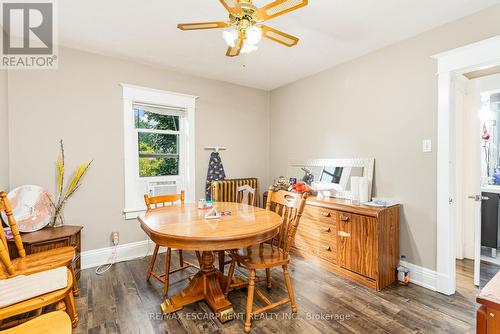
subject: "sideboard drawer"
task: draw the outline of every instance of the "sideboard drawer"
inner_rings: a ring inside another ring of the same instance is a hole
[[[333,263],[337,263],[337,246],[335,240],[328,240],[311,238],[308,234],[297,234],[295,238],[294,246],[298,249],[315,255],[320,257]]]
[[[337,225],[330,223],[325,223],[308,219],[303,219],[300,223],[297,230],[297,235],[303,235],[309,238],[314,240],[327,242],[336,244],[337,234]]]
[[[303,213],[303,218],[308,219],[312,221],[317,221],[325,223],[335,223],[337,215],[336,216],[336,211],[326,208],[319,207],[313,206],[306,206]]]
[[[321,243],[319,250],[319,256],[324,259],[332,262],[333,263],[337,263],[337,248],[336,244],[326,243]]]

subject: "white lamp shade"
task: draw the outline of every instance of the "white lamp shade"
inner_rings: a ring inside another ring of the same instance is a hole
[[[246,41],[248,40],[245,40],[242,47],[241,52],[242,53],[249,53],[257,50],[259,46],[251,44]]]
[[[235,42],[238,36],[237,30],[233,28],[229,30],[226,30],[222,32],[223,38],[228,46],[231,47],[235,47]]]
[[[255,45],[259,43],[262,38],[262,32],[261,28],[256,26],[251,26],[253,27],[248,28],[246,32],[246,41],[249,43],[247,44]]]

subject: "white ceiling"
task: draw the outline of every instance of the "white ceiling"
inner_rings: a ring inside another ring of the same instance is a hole
[[[332,66],[404,39],[500,2],[500,0],[310,0],[308,6],[270,21],[268,25],[301,38],[297,46],[288,48],[268,40],[263,40],[258,51],[235,58],[225,57],[226,47],[221,36],[221,30],[181,31],[176,28],[177,23],[227,20],[227,13],[218,0],[59,0],[59,43],[68,47],[131,59],[195,75],[263,89],[270,90],[318,72]],[[272,0],[254,0],[254,4],[261,7]]]

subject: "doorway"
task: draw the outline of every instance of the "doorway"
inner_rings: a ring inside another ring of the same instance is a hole
[[[457,163],[456,158],[457,146],[455,138],[456,128],[457,88],[460,82],[462,74],[486,70],[500,65],[500,35],[480,42],[439,54],[433,57],[438,60],[438,124],[437,147],[437,244],[436,267],[436,282],[435,287],[437,291],[449,295],[454,294],[456,290],[456,265],[457,245],[456,240],[458,207],[456,203],[457,199]],[[474,238],[480,238],[480,231],[475,230]]]
[[[500,68],[495,75],[491,71],[482,75],[473,75],[467,73],[457,78],[456,93],[455,141],[456,147],[456,244],[457,272],[457,285],[461,287],[470,287],[472,283],[480,287],[484,286],[500,268],[500,257],[497,259],[497,250],[500,244],[499,222],[500,218],[500,156],[499,151],[500,145]]]

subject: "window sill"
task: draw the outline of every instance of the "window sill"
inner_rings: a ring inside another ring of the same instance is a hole
[[[146,211],[144,208],[137,208],[135,209],[124,209],[123,211],[126,220],[137,219],[138,215],[139,216]]]

